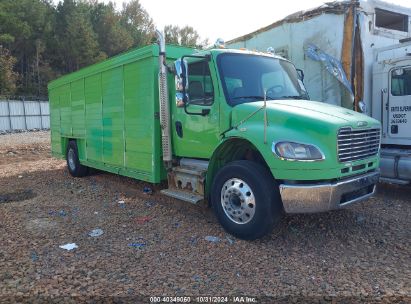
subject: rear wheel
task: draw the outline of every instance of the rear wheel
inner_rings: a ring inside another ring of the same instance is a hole
[[[259,238],[272,231],[273,227],[278,223],[281,218],[283,209],[277,184],[268,170],[259,164],[251,161],[234,161],[221,168],[214,180],[211,198],[214,210],[219,221],[226,231],[241,239],[246,239],[250,240]]]
[[[66,155],[67,165],[69,173],[74,177],[82,177],[87,175],[88,173],[88,167],[81,165],[79,159],[78,154],[78,150],[76,142],[74,140],[70,140],[68,145]]]

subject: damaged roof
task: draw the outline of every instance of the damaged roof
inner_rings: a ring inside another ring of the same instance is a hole
[[[273,28],[277,27],[285,23],[293,23],[302,21],[310,19],[324,13],[339,14],[345,14],[349,8],[354,6],[358,8],[360,4],[358,0],[354,0],[352,1],[340,1],[328,2],[318,7],[311,9],[294,13],[288,16],[281,20],[275,22],[267,26],[250,33],[234,39],[227,42],[228,44],[233,43],[245,41],[250,39],[256,35],[269,30]]]

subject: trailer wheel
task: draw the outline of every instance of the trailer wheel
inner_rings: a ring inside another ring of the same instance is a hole
[[[87,175],[88,173],[88,167],[81,165],[79,159],[78,154],[78,150],[76,142],[74,140],[70,140],[68,145],[66,155],[67,165],[69,173],[74,177],[82,177]]]
[[[215,178],[213,183],[211,197],[213,208],[220,223],[226,231],[235,236],[242,239],[253,240],[261,237],[271,232],[273,228],[280,220],[283,213],[283,209],[280,195],[278,187],[269,171],[259,164],[254,162],[241,160],[232,162],[220,169]]]

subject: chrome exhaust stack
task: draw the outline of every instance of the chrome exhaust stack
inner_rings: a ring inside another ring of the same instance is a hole
[[[156,30],[157,42],[159,46],[159,72],[158,76],[159,90],[159,97],[160,119],[160,123],[162,135],[162,147],[163,159],[166,169],[170,169],[172,166],[172,152],[171,147],[170,124],[170,110],[168,94],[167,73],[165,45],[165,40],[163,34],[158,30]]]

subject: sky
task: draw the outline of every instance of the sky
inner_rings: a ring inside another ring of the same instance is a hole
[[[209,0],[205,1],[185,0],[140,0],[141,4],[148,12],[153,19],[156,25],[161,29],[168,24],[172,24],[181,26],[188,25],[193,27],[198,31],[202,38],[209,38],[211,43],[215,42],[217,38],[221,38],[226,41],[243,35],[268,25],[289,15],[299,11],[316,7],[321,5],[328,0],[250,0]],[[390,0],[389,2],[404,6],[411,7],[411,0]],[[117,7],[121,7],[122,0],[117,0]]]
[[[318,6],[324,3],[324,0],[304,0],[306,1],[290,0],[283,1],[275,0],[210,0],[204,1],[182,0],[165,1],[157,0],[140,0],[141,4],[148,12],[158,27],[162,28],[167,24],[176,24],[180,26],[189,25],[193,27],[198,31],[202,38],[209,38],[212,43],[216,41],[217,38],[221,38],[226,41],[253,31],[270,24],[290,14],[300,10]]]
[[[226,41],[246,34],[268,25],[289,15],[299,11],[316,7],[321,5],[325,2],[330,2],[330,0],[236,0],[209,0],[205,1],[185,0],[139,0],[142,5],[153,19],[156,25],[159,29],[163,29],[165,25],[170,24],[182,26],[189,25],[198,31],[203,39],[209,38],[210,43],[214,43],[218,37]],[[411,0],[386,0],[388,2],[411,8]],[[110,0],[116,2],[117,9],[121,8],[123,3],[129,0]],[[98,0],[108,2],[109,0]]]

